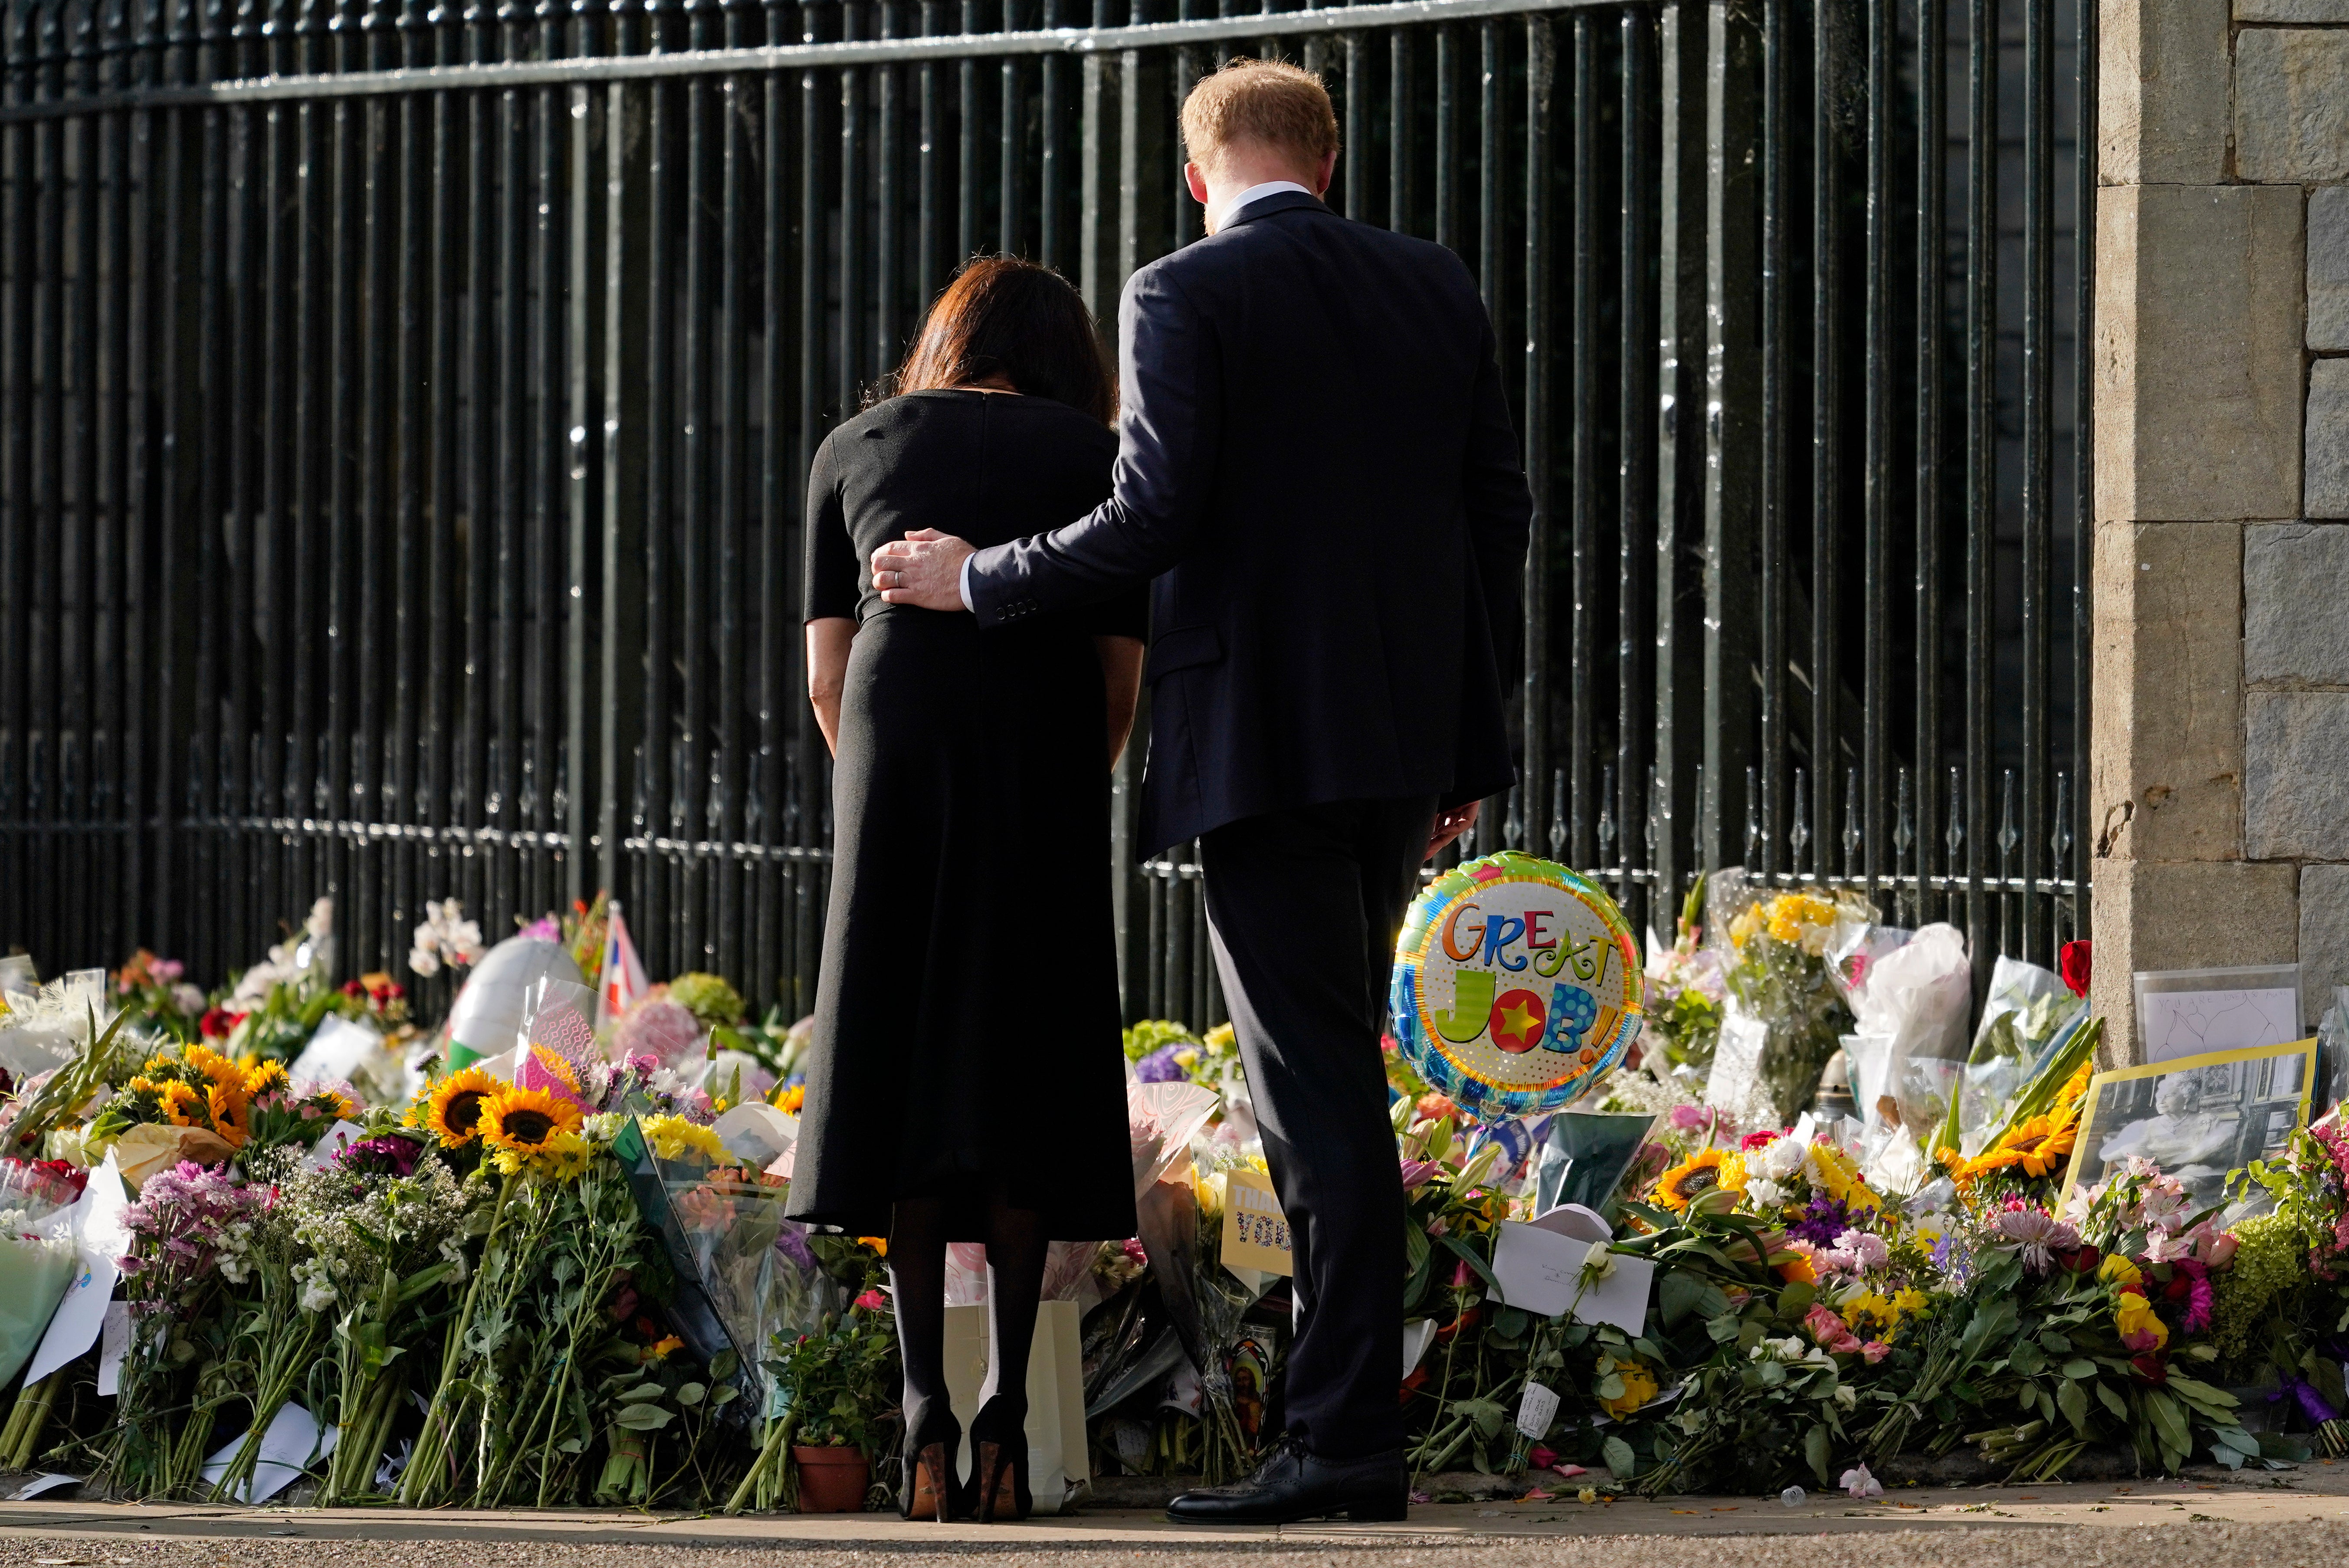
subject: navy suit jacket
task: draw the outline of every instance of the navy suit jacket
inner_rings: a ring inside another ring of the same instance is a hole
[[[1467,269],[1449,249],[1340,217],[1314,197],[1282,191],[1251,203],[1220,231],[1133,274],[1121,304],[1122,437],[1112,499],[1067,527],[979,552],[970,563],[969,598],[983,628],[1067,608],[1153,578],[1150,741],[1142,805],[1141,844],[1151,852],[1245,817],[1335,800],[1433,795],[1448,808],[1505,789],[1515,777],[1503,707],[1520,664],[1519,584],[1532,510],[1500,378],[1492,326]]]

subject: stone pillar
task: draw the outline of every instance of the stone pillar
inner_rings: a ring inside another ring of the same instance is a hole
[[[2349,0],[2103,0],[2096,274],[2092,775],[2095,1003],[2110,1021],[2114,1059],[2141,1059],[2129,976],[2139,970],[2300,960],[2311,1025],[2349,974]]]

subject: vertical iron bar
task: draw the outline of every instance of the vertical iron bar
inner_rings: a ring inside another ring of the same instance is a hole
[[[1916,800],[1919,922],[1945,917],[1946,903],[1926,881],[1940,846],[1933,777],[1943,761],[1940,714],[1942,686],[1942,471],[1945,303],[1946,97],[1946,0],[1919,0],[1917,220],[1915,297],[1917,386],[1913,665],[1915,721],[1913,758],[1920,786]]]
[[[1570,562],[1568,840],[1566,852],[1578,868],[1596,865],[1596,677],[1599,537],[1599,322],[1600,306],[1599,131],[1599,111],[1595,20],[1588,10],[1577,10],[1572,18],[1573,207],[1570,297]],[[1537,789],[1526,796],[1529,831],[1537,847],[1549,836],[1542,819],[1543,795]],[[1529,143],[1529,181],[1544,161]],[[1528,640],[1528,658],[1542,646]],[[1528,747],[1528,775],[1541,777],[1534,769]]]
[[[1553,508],[1549,404],[1550,299],[1549,187],[1552,176],[1550,120],[1555,69],[1555,39],[1549,17],[1537,15],[1526,17],[1526,115],[1525,193],[1526,275],[1524,296],[1525,343],[1524,439],[1526,477],[1533,502],[1525,588],[1525,683],[1521,778],[1530,782],[1547,778],[1550,766],[1550,563]],[[1531,840],[1541,841],[1539,789],[1530,788],[1526,814]]]
[[[1639,931],[1653,923],[1670,897],[1658,886],[1656,903],[1649,907],[1631,870],[1654,870],[1648,837],[1634,829],[1651,819],[1642,805],[1643,786],[1649,779],[1652,727],[1640,709],[1649,686],[1650,613],[1652,607],[1644,575],[1653,560],[1654,506],[1655,300],[1651,277],[1654,259],[1657,170],[1650,139],[1650,103],[1654,90],[1651,15],[1645,7],[1627,5],[1619,17],[1621,44],[1620,172],[1619,467],[1619,617],[1615,819],[1623,835],[1617,897]]]
[[[1765,876],[1782,870],[1778,846],[1784,824],[1786,752],[1786,576],[1788,566],[1787,471],[1789,373],[1787,346],[1788,108],[1786,98],[1788,0],[1764,0],[1763,64],[1762,360],[1761,375],[1760,658],[1761,736],[1760,868]]]
[[[1894,0],[1868,0],[1867,15],[1867,83],[1865,322],[1864,630],[1860,803],[1863,857],[1860,871],[1870,901],[1876,898],[1887,840],[1890,716],[1890,542],[1892,491],[1893,344],[1891,251],[1892,36]]]
[[[1822,6],[1813,17],[1812,325],[1812,403],[1810,670],[1810,750],[1812,761],[1814,872],[1826,872],[1835,837],[1836,786],[1841,773],[1839,595],[1842,498],[1842,370],[1841,291],[1843,49],[1832,11]]]
[[[2020,901],[2019,953],[2034,963],[2051,961],[2038,887],[2047,819],[2047,777],[2052,760],[2048,743],[2051,693],[2054,401],[2053,266],[2054,190],[2053,0],[2023,0],[2023,92],[2024,96],[2022,392],[2022,810],[2019,872],[2027,887]]]
[[[1994,673],[1992,584],[1996,518],[1996,354],[1998,0],[1969,0],[1967,412],[1965,676],[1966,840],[1967,932],[1980,986],[1992,963],[1990,910],[1981,882],[1988,869],[1991,762],[1990,697]]]

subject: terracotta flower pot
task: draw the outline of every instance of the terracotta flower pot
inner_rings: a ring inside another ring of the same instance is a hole
[[[862,1449],[853,1446],[794,1446],[791,1452],[799,1470],[798,1511],[806,1513],[860,1511],[869,1489],[870,1470]]]

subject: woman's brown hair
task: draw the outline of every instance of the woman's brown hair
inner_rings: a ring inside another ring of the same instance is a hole
[[[1055,271],[1016,257],[978,256],[963,266],[933,306],[895,380],[896,394],[969,386],[1000,377],[1022,394],[1062,402],[1107,426],[1116,418],[1115,386],[1099,331],[1078,292]]]

